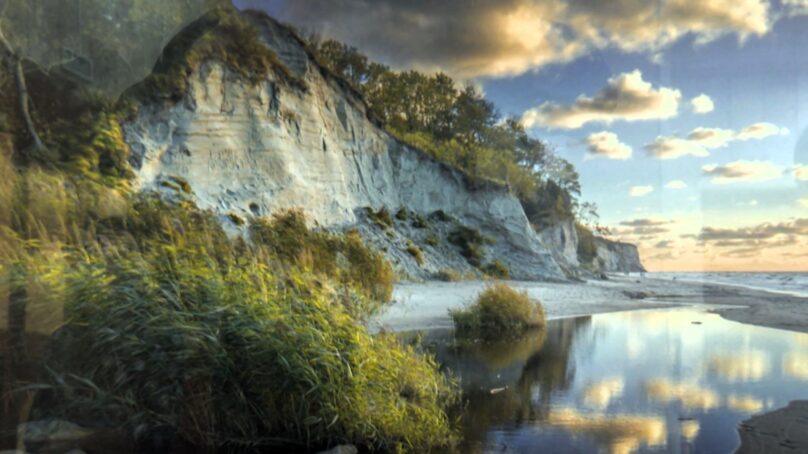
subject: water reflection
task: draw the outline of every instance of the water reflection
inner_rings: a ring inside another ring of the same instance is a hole
[[[747,352],[729,353],[714,356],[707,362],[707,370],[711,373],[715,374],[727,381],[732,382],[740,382],[759,381],[765,377],[769,370],[769,361],[767,355],[761,351],[745,351]]]
[[[684,420],[680,422],[680,434],[686,441],[691,442],[695,440],[699,433],[700,429],[700,423],[696,420]]]
[[[436,355],[443,365],[459,375],[467,401],[464,425],[465,442],[458,452],[535,452],[537,447],[552,446],[551,452],[615,453],[652,452],[732,452],[739,443],[736,426],[749,415],[784,406],[792,399],[808,398],[808,358],[795,344],[801,344],[804,335],[736,323],[691,308],[601,315],[551,322],[545,332],[535,332],[518,342],[460,348],[449,348],[450,331],[428,333],[436,348]],[[782,361],[782,369],[771,366]]]
[[[549,416],[540,424],[547,426],[562,428],[577,435],[582,435],[592,438],[599,447],[613,454],[630,454],[642,446],[657,446],[665,444],[667,436],[665,420],[659,417],[617,414],[583,414],[574,409],[567,408],[552,411]]]
[[[597,381],[587,386],[584,391],[584,402],[588,405],[602,409],[608,406],[612,399],[618,398],[622,394],[624,387],[624,379],[617,377],[613,377],[603,380]]]
[[[764,408],[764,404],[763,400],[755,398],[754,396],[746,395],[738,395],[732,394],[727,397],[726,405],[730,408],[739,412],[756,413],[760,411]]]
[[[712,390],[702,387],[695,383],[675,383],[665,379],[658,379],[648,381],[645,386],[646,392],[650,398],[662,402],[680,402],[683,407],[687,409],[695,409],[708,410],[719,406],[720,396]]]
[[[783,371],[785,374],[798,379],[808,381],[808,354],[800,352],[789,352],[784,356],[783,363]]]

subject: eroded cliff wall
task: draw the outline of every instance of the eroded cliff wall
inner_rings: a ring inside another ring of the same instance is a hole
[[[270,19],[247,13],[244,18],[254,23],[264,44],[272,48],[293,75],[303,81],[302,87],[290,85],[273,72],[255,84],[215,59],[200,62],[189,75],[185,92],[173,102],[142,102],[134,116],[124,124],[125,137],[131,148],[139,188],[170,191],[164,182],[176,177],[189,182],[196,204],[219,213],[232,232],[242,228],[228,219],[267,215],[291,208],[301,208],[313,224],[330,230],[356,227],[378,247],[385,251],[400,271],[414,277],[427,277],[448,267],[462,272],[473,268],[457,247],[446,242],[449,231],[461,225],[478,231],[496,241],[487,245],[483,264],[497,259],[509,267],[512,278],[561,280],[567,276],[529,223],[518,200],[500,185],[477,181],[392,138],[370,119],[364,104],[351,91],[315,63],[292,32]],[[430,221],[428,228],[414,228],[411,222],[397,220],[393,229],[379,229],[366,219],[366,208],[386,208],[392,214],[403,208]],[[406,248],[413,243],[424,252],[421,264]],[[442,210],[453,220],[439,221],[430,216]]]

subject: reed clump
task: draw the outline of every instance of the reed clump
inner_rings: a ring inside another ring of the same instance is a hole
[[[503,283],[495,283],[490,285],[480,294],[475,302],[466,308],[450,311],[458,337],[485,341],[493,341],[505,338],[518,337],[530,329],[545,326],[545,316],[543,308],[540,303],[532,301],[525,291],[518,291]]]

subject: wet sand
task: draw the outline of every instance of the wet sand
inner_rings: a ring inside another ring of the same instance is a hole
[[[804,453],[808,452],[808,401],[793,401],[787,407],[764,414],[755,416],[743,422],[738,429],[742,444],[735,454],[755,454]]]

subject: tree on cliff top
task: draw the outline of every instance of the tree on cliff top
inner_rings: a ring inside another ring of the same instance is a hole
[[[364,96],[373,114],[381,120],[392,134],[430,153],[436,158],[461,169],[472,176],[500,182],[507,185],[519,198],[529,218],[538,226],[571,218],[577,209],[580,192],[579,176],[573,165],[557,155],[544,142],[529,136],[517,119],[501,116],[494,105],[474,86],[469,84],[461,87],[448,75],[441,73],[429,75],[414,70],[394,71],[389,67],[372,61],[355,48],[333,40],[321,41],[314,36],[311,46],[320,63],[342,77]]]

